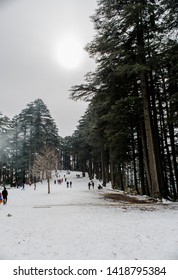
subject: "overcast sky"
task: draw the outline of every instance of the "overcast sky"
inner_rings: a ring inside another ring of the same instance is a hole
[[[85,45],[91,41],[94,35],[93,24],[89,17],[94,14],[97,4],[97,0],[0,0],[0,112],[5,115],[11,118],[20,113],[25,108],[28,103],[33,102],[36,98],[41,98],[47,106],[59,129],[59,134],[63,137],[72,134],[76,127],[87,106],[86,102],[76,102],[69,99],[69,91],[73,85],[81,84],[84,80],[84,75],[95,68],[94,62],[83,49]],[[75,57],[75,61],[71,60]],[[70,48],[73,44],[73,49]]]

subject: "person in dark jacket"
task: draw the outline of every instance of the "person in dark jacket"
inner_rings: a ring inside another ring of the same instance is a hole
[[[7,189],[4,187],[4,190],[2,192],[3,200],[3,204],[6,204],[7,203],[7,199],[8,193]]]
[[[2,194],[0,192],[0,204],[4,203],[3,202]]]

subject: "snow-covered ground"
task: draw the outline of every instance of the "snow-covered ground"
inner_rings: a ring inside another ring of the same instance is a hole
[[[25,185],[25,190],[15,188],[9,189],[8,203],[5,205],[0,204],[0,238],[1,242],[0,259],[5,260],[35,259],[40,260],[75,260],[79,259],[84,260],[164,260],[178,260],[178,203],[156,204],[148,205],[136,204],[132,205],[106,200],[102,197],[102,193],[110,190],[106,189],[99,190],[95,187],[94,189],[88,190],[88,178],[76,178],[76,172],[67,173],[62,171],[59,178],[64,178],[64,173],[68,180],[72,181],[72,188],[67,188],[65,182],[59,185],[51,181],[51,193],[48,195],[47,182],[38,183],[35,191],[33,186]]]

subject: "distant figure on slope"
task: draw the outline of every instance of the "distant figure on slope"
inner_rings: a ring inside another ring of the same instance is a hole
[[[72,181],[70,181],[70,188],[72,188]]]
[[[92,182],[89,182],[88,184],[88,188],[90,191],[91,183]]]
[[[7,202],[8,191],[7,191],[5,187],[4,186],[4,190],[2,192],[3,200],[3,204],[6,204]]]
[[[92,180],[91,183],[94,190],[94,182]]]
[[[67,185],[67,188],[69,188],[69,182],[67,180],[67,184],[66,182]]]

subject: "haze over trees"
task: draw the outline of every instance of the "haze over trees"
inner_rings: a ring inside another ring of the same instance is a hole
[[[0,178],[3,183],[9,183],[12,185],[15,183],[22,184],[28,181],[33,181],[33,177],[32,170],[35,158],[45,150],[47,145],[57,152],[59,153],[59,148],[60,138],[58,135],[58,130],[54,121],[51,117],[49,111],[46,106],[41,99],[38,99],[33,102],[28,104],[26,108],[18,115],[11,120],[6,117],[1,116],[0,127],[0,150]]]
[[[72,86],[71,91],[71,99],[76,100],[82,99],[88,101],[88,108],[80,120],[77,128],[71,136],[63,138],[58,135],[58,131],[45,104],[39,99],[31,103],[17,116],[10,120],[6,117],[1,116],[0,121],[0,175],[1,181],[23,180],[32,177],[32,172],[35,156],[41,153],[47,145],[55,149],[58,154],[58,168],[77,170],[88,173],[91,180],[94,176],[102,181],[104,186],[111,181],[112,188],[123,190],[130,189],[139,194],[159,198],[177,199],[178,189],[178,65],[178,29],[178,10],[177,1],[153,0],[122,1],[116,0],[98,0],[98,6],[94,14],[91,18],[96,32],[92,41],[86,46],[86,50],[96,63],[96,71],[87,74],[83,84]]]

